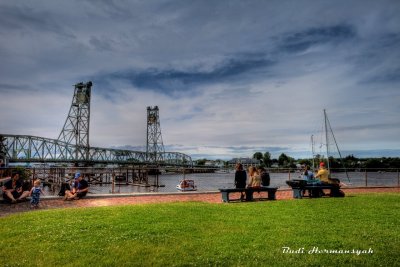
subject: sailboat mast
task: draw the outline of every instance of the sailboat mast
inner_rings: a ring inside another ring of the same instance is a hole
[[[325,132],[325,140],[326,146],[327,162],[327,166],[328,170],[330,170],[329,157],[329,148],[328,135],[327,118],[326,111],[324,108],[323,112],[324,110],[324,116]]]
[[[350,179],[342,156],[338,145],[334,134],[328,118],[327,117],[326,115],[326,119],[328,126],[329,124],[329,128],[332,134],[333,139],[335,143],[337,151],[338,151],[339,157],[344,168],[346,175],[347,178],[350,183]]]
[[[314,139],[313,137],[315,136],[311,135],[311,139],[312,151],[312,170],[315,170],[315,158],[314,160],[315,156],[314,143]]]

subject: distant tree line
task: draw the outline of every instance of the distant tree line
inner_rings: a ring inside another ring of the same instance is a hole
[[[400,169],[400,157],[362,158],[358,158],[353,155],[348,155],[341,160],[337,158],[330,157],[329,160],[330,168],[345,168],[351,170],[351,169],[355,170],[368,168],[369,169],[378,169],[393,168]],[[283,168],[296,168],[298,164],[302,165],[306,165],[313,166],[313,161],[316,168],[320,162],[327,162],[326,158],[319,154],[315,155],[314,159],[310,158],[300,159],[295,159],[291,157],[284,153],[281,153],[278,158],[272,158],[270,152],[264,152],[266,153],[259,152],[255,152],[252,158],[259,160],[261,166],[269,168],[273,166],[277,166]],[[205,158],[195,161],[195,164],[199,166],[204,165],[208,160]],[[220,159],[213,161],[215,162],[227,166],[227,162]]]
[[[358,158],[353,155],[348,155],[342,159],[337,158],[329,157],[329,163],[331,168],[349,168],[353,169],[370,168],[382,169],[385,168],[400,168],[400,157],[391,158],[393,157],[369,158]],[[327,159],[318,154],[312,159],[295,159],[283,153],[279,155],[278,159],[272,159],[270,153],[266,151],[263,155],[260,151],[253,154],[253,158],[260,160],[262,165],[266,167],[271,167],[272,164],[278,163],[278,167],[291,168],[296,168],[296,164],[306,165],[313,166],[313,161],[316,166],[322,161],[326,163]]]

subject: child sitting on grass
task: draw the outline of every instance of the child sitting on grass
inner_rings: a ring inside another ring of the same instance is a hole
[[[38,208],[40,200],[40,195],[45,193],[44,192],[40,186],[40,180],[38,179],[34,181],[34,185],[31,190],[30,193],[31,199],[30,204],[31,202],[31,208]]]

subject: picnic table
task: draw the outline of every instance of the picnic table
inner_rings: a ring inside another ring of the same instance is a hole
[[[340,189],[340,185],[338,184],[318,183],[314,181],[312,182],[304,180],[293,180],[289,180],[285,182],[292,188],[293,192],[293,198],[302,198],[306,196],[311,198],[315,198],[324,196],[341,197],[345,196],[344,192]],[[329,194],[324,193],[323,189],[330,190]]]

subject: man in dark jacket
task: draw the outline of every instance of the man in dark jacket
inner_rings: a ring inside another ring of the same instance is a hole
[[[245,171],[244,172],[243,167],[241,163],[237,163],[236,165],[235,180],[235,184],[236,188],[246,188],[246,183],[247,175]],[[241,199],[243,200],[245,197],[244,193],[242,191],[241,193]]]

